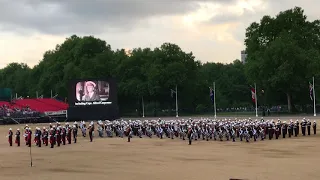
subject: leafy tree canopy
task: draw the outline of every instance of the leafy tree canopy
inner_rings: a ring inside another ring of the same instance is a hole
[[[22,96],[36,97],[36,92],[49,98],[51,90],[61,97],[67,97],[68,92],[67,85],[69,80],[77,78],[94,78],[115,77],[118,82],[118,96],[120,109],[123,114],[141,111],[141,102],[142,96],[145,102],[146,111],[150,112],[174,109],[175,101],[171,96],[170,89],[178,88],[180,111],[193,113],[198,112],[212,111],[212,106],[209,95],[209,89],[216,81],[216,98],[217,108],[252,106],[250,88],[256,82],[258,86],[258,98],[262,95],[259,90],[264,88],[265,92],[259,105],[275,105],[288,103],[290,108],[295,104],[303,105],[311,103],[308,98],[308,83],[314,75],[319,80],[320,56],[320,24],[318,20],[310,22],[301,8],[297,7],[280,13],[276,17],[264,16],[259,23],[254,22],[247,28],[245,43],[248,56],[245,64],[237,60],[230,64],[212,63],[202,63],[195,58],[192,52],[184,52],[177,44],[165,43],[155,49],[145,48],[136,48],[128,52],[123,49],[113,50],[106,41],[90,36],[79,37],[75,35],[68,38],[61,44],[57,45],[55,49],[45,52],[39,64],[32,68],[24,64],[12,63],[0,70],[0,87],[7,88],[12,88],[14,92]],[[211,59],[211,61],[218,61],[218,59]]]

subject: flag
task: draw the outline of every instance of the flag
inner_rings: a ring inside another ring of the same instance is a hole
[[[255,96],[256,96],[256,92],[255,88],[251,87],[251,90],[252,100],[255,104],[256,101]]]
[[[215,93],[213,89],[211,87],[210,89],[210,98],[213,105],[214,103],[214,93]]]
[[[309,81],[309,92],[310,98],[313,102],[313,86]]]
[[[171,97],[173,97],[174,92],[175,91],[171,89]]]

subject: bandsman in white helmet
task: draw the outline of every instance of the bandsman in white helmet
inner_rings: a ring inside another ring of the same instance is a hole
[[[307,131],[309,137],[311,133],[311,122],[308,118],[307,122],[306,126],[307,124]]]
[[[94,132],[93,125],[91,124],[89,124],[88,131],[89,129],[89,134],[90,142],[94,141],[93,140],[93,130]]]
[[[307,123],[305,119],[303,119],[301,123],[301,127],[302,135],[305,136],[306,134],[306,127]]]
[[[313,122],[313,127],[314,135],[316,135],[316,127],[317,125],[315,119]]]
[[[18,145],[16,146],[20,146],[20,132],[19,128],[18,128],[15,135],[15,143]]]
[[[9,145],[12,146],[13,140],[12,139],[13,135],[12,128],[10,128],[8,133],[8,137],[7,135],[8,139]]]

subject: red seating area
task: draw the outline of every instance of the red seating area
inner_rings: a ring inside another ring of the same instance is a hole
[[[54,106],[60,108],[62,109],[60,110],[67,110],[68,108],[68,104],[65,103],[54,99],[48,98],[44,98],[40,99],[37,99],[37,100],[49,105]]]
[[[19,106],[21,105],[11,103],[4,101],[0,101],[0,107],[3,107],[5,105],[7,108],[12,109],[16,108],[20,109],[24,107],[25,106]]]
[[[13,118],[26,117],[34,117],[39,116],[39,112],[36,111],[31,109],[24,106],[19,105],[17,104],[4,101],[0,101],[0,117],[4,116],[15,117]]]
[[[46,98],[47,99],[23,99],[15,100],[15,104],[23,107],[28,106],[30,109],[35,110],[42,113],[45,112],[52,111],[56,111],[67,110],[68,106],[67,104],[60,102],[54,99],[50,99]]]

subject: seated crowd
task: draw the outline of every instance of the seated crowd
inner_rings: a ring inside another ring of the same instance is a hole
[[[40,116],[40,113],[36,111],[32,110],[28,107],[20,108],[14,107],[10,107],[6,105],[2,105],[1,107],[0,105],[0,117],[6,117],[19,118],[32,117],[36,117]]]

